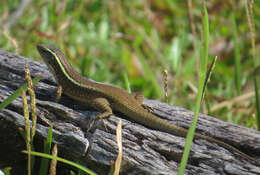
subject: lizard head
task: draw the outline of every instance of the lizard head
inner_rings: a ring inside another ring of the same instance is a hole
[[[62,61],[61,63],[61,58],[65,57],[63,53],[55,47],[50,45],[39,44],[38,46],[37,44],[37,49],[43,59],[45,63],[48,67],[49,69],[55,77],[55,78],[58,82],[56,75],[57,75],[57,71],[61,69],[59,68],[63,68]]]

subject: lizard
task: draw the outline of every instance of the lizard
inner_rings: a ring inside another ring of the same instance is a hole
[[[73,99],[86,104],[94,108],[100,112],[96,117],[100,119],[108,117],[113,115],[113,111],[119,112],[126,116],[130,119],[149,128],[157,130],[178,136],[185,137],[188,131],[188,129],[179,126],[169,122],[153,114],[145,109],[142,104],[144,98],[142,94],[137,93],[134,95],[129,93],[125,90],[108,84],[101,83],[85,77],[81,76],[78,72],[74,70],[64,54],[58,49],[54,46],[50,45],[38,44],[37,49],[46,64],[58,83],[62,88],[62,92]],[[223,147],[239,154],[243,157],[255,163],[260,167],[260,161],[242,152],[238,149],[233,146],[215,138],[197,133],[193,134],[195,139],[203,139],[217,144]]]

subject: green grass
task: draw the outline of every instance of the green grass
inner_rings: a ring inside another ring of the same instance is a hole
[[[149,4],[145,1],[141,2],[136,0],[130,2],[122,1],[101,1],[97,0],[87,1],[59,1],[55,3],[41,0],[32,3],[14,27],[9,30],[9,36],[18,42],[19,54],[37,60],[41,60],[35,48],[37,43],[53,44],[63,50],[70,59],[75,69],[82,74],[98,81],[114,84],[126,88],[123,76],[127,75],[132,92],[139,91],[147,98],[163,100],[163,70],[167,69],[169,73],[169,103],[187,108],[191,110],[195,109],[195,102],[196,92],[191,86],[197,87],[199,69],[198,71],[195,65],[199,49],[193,51],[193,38],[199,47],[202,24],[200,9],[202,5],[200,1],[194,2],[192,11],[193,19],[196,29],[196,36],[192,36],[189,21],[187,17],[188,11],[186,2],[161,1],[153,0]],[[207,2],[210,20],[209,28],[211,34],[209,42],[209,55],[213,57],[218,56],[219,60],[207,90],[207,97],[208,106],[203,105],[203,109],[210,111],[210,115],[217,116],[224,120],[228,120],[244,126],[257,128],[251,121],[254,113],[247,111],[254,111],[254,98],[250,98],[231,107],[224,107],[216,111],[209,110],[222,102],[234,98],[239,95],[253,90],[253,79],[249,74],[252,70],[253,60],[249,58],[251,51],[251,45],[247,38],[249,29],[245,15],[245,8],[243,4],[226,4],[220,1]],[[4,0],[4,5],[0,7],[0,24],[4,22],[10,15],[12,9],[18,6],[19,1]],[[0,47],[14,53],[16,49],[10,40],[1,32]],[[259,1],[254,7],[256,32],[260,24],[260,16]],[[257,42],[260,37],[256,35]],[[228,7],[233,6],[234,10]]]
[[[185,146],[180,166],[178,171],[178,175],[182,175],[184,174],[188,159],[193,139],[195,134],[196,126],[200,109],[205,92],[207,82],[210,75],[210,73],[208,73],[208,77],[207,74],[208,52],[209,31],[208,15],[206,7],[206,3],[204,1],[202,13],[203,15],[202,22],[203,20],[203,34],[201,48],[200,56],[199,76],[198,93],[196,99],[196,106],[193,119],[187,134],[186,139]]]
[[[51,152],[52,139],[53,133],[53,126],[51,126],[48,131],[48,135],[46,139],[45,141],[44,139],[44,145],[43,152],[46,154],[50,154]],[[41,163],[39,171],[39,175],[46,175],[48,174],[49,160],[50,159],[42,158],[41,161]]]
[[[231,13],[231,17],[233,33],[234,49],[235,65],[235,85],[237,92],[238,96],[241,92],[241,85],[242,87],[241,80],[241,58],[239,46],[238,39],[237,25],[236,23],[235,14],[233,13]]]
[[[85,167],[71,161],[55,156],[50,155],[48,154],[37,152],[32,151],[32,152],[29,153],[32,155],[37,156],[49,159],[54,159],[60,162],[65,163],[74,167],[75,167],[84,172],[91,175],[96,175],[96,173],[94,173],[94,172],[90,170]],[[28,154],[28,151],[24,151],[22,152]]]

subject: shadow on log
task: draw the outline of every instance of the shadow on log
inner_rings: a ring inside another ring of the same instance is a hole
[[[42,143],[47,134],[50,125],[54,125],[53,136],[53,141],[58,144],[59,152],[59,156],[71,160],[80,160],[84,162],[87,167],[99,174],[108,174],[111,162],[116,160],[117,153],[116,132],[116,126],[119,120],[118,117],[122,118],[123,146],[123,157],[121,169],[121,174],[176,174],[184,147],[185,142],[185,138],[180,137],[147,128],[139,124],[127,120],[120,114],[116,114],[105,120],[107,131],[100,120],[88,133],[87,131],[89,124],[95,117],[97,112],[65,96],[56,104],[55,99],[57,85],[53,77],[45,64],[29,60],[23,57],[19,56],[0,50],[0,103],[18,88],[25,83],[24,74],[25,65],[28,64],[32,77],[42,77],[42,80],[35,86],[35,90],[37,98],[37,113],[38,119],[36,139],[35,142],[36,150],[42,151]],[[190,153],[188,165],[186,169],[186,174],[260,174],[260,168],[250,162],[239,155],[216,144],[204,140],[198,139],[193,142],[192,148]],[[0,111],[0,168],[11,166],[14,168],[25,167],[26,156],[20,152],[25,149],[25,143],[18,131],[19,126],[24,128],[24,122],[22,104],[20,96],[2,111]],[[257,159],[260,159],[260,132],[247,128],[227,123],[206,115],[200,115],[196,131],[202,134],[210,136],[223,141],[236,147],[245,153]],[[194,113],[179,107],[173,106],[153,100],[145,100],[143,103],[153,110],[153,113],[168,121],[188,129]]]

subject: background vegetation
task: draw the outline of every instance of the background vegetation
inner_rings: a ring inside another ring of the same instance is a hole
[[[124,77],[128,77],[132,91],[140,91],[148,98],[164,101],[164,77],[163,70],[168,70],[168,81],[169,103],[189,109],[194,111],[198,79],[198,61],[200,53],[200,43],[202,32],[201,17],[202,1],[193,1],[192,8],[188,3],[192,1],[148,0],[133,0],[129,1],[111,0],[77,0],[71,1],[67,0],[55,1],[47,0],[29,1],[25,9],[17,19],[13,18],[14,13],[23,8],[19,0],[0,0],[0,48],[12,52],[37,60],[41,61],[35,46],[40,43],[52,44],[61,49],[68,57],[76,70],[82,74],[98,81],[109,83],[125,88]],[[214,0],[206,2],[209,15],[210,39],[209,47],[210,63],[213,57],[218,56],[218,61],[207,88],[203,112],[224,120],[256,129],[256,108],[254,95],[253,72],[254,61],[252,55],[251,37],[246,14],[245,0],[235,1]],[[256,35],[255,36],[257,57],[259,61],[259,49],[260,45],[258,32],[260,25],[260,1],[255,1],[253,8]]]

